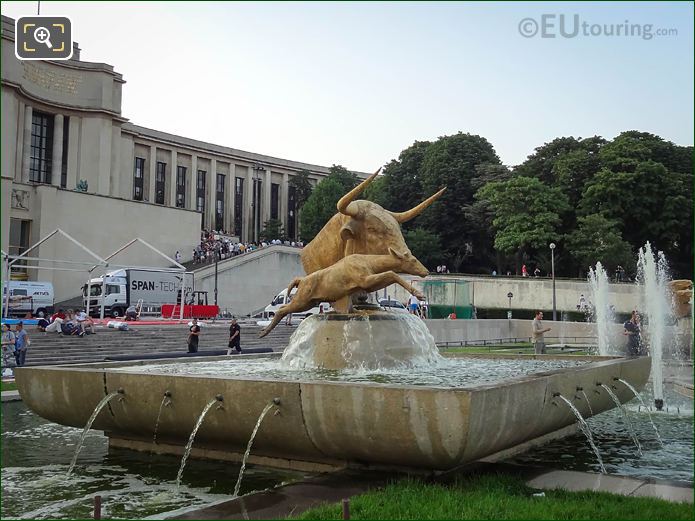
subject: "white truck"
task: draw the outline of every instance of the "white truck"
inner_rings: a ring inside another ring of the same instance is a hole
[[[287,288],[280,291],[273,299],[269,305],[264,308],[264,317],[272,318],[278,309],[292,300],[292,296],[296,293],[297,289],[295,286],[288,300],[287,297]],[[302,312],[293,315],[301,318],[305,318],[313,314],[326,313],[333,310],[329,302],[322,302],[317,306]]]
[[[2,298],[3,314],[10,316],[24,316],[28,313],[40,318],[45,317],[53,313],[54,305],[54,289],[52,283],[48,282],[28,281],[9,281],[9,308],[5,310],[7,302],[7,283],[3,284],[3,293]]]
[[[85,284],[82,289],[84,306],[87,307],[87,292],[89,287],[90,297],[89,301],[90,315],[98,316],[101,312],[102,298],[104,299],[104,314],[116,318],[123,317],[127,308],[131,305],[137,305],[140,300],[143,307],[159,307],[163,304],[175,304],[179,302],[182,282],[184,277],[181,273],[153,271],[142,269],[127,268],[110,272],[101,277],[91,279],[89,285]],[[184,296],[193,292],[193,274],[186,273],[185,280]]]

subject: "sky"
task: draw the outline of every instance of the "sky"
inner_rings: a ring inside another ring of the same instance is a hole
[[[122,112],[132,123],[232,148],[321,165],[341,164],[352,170],[371,172],[395,158],[412,143],[461,132],[481,135],[490,141],[505,165],[520,164],[537,147],[559,136],[585,137],[599,135],[610,139],[626,129],[652,132],[681,145],[693,145],[693,2],[617,2],[613,3],[519,2],[412,3],[352,2],[300,3],[184,2],[41,2],[41,14],[70,16],[83,61],[110,63],[124,78]],[[12,17],[36,14],[37,2],[2,2],[2,14]],[[644,37],[647,24],[653,37]],[[653,34],[663,28],[667,35]]]

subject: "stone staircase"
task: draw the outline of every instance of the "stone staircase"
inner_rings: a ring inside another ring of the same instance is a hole
[[[27,355],[26,366],[102,362],[108,357],[124,355],[152,355],[166,353],[187,353],[186,341],[188,333],[188,325],[182,325],[155,325],[131,326],[128,331],[121,331],[104,327],[97,327],[95,334],[82,337],[72,336],[63,336],[56,333],[43,333],[31,328],[28,331],[31,342]],[[253,323],[241,323],[241,348],[271,348],[276,351],[283,350],[297,326],[280,325],[264,338],[259,339],[258,334],[261,328]],[[229,321],[203,325],[199,343],[199,352],[226,349],[229,335]]]

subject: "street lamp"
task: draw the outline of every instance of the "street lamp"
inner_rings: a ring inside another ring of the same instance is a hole
[[[507,297],[509,300],[509,306],[508,315],[508,319],[510,319],[512,318],[511,301],[513,297],[513,293],[511,292],[510,291],[507,295]]]
[[[554,250],[557,244],[553,243],[550,243],[549,247],[551,251],[551,265],[552,287],[552,295],[553,317],[553,321],[557,321],[556,304],[556,289],[555,282],[554,259]]]
[[[253,225],[252,242],[255,243],[258,241],[260,218],[260,191],[258,187],[259,177],[259,172],[265,172],[265,168],[261,164],[255,163],[252,168],[254,172],[253,182],[252,201]]]

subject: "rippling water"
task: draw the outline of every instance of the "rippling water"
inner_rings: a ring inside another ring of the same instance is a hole
[[[624,420],[618,409],[612,409],[587,420],[608,473],[646,479],[652,478],[693,483],[694,448],[693,435],[693,402],[667,389],[665,401],[669,411],[651,413],[663,441],[663,449],[656,438],[647,413],[635,398],[626,406],[643,449],[643,456],[638,456]],[[539,465],[562,469],[600,472],[598,461],[581,433],[532,450],[511,460],[515,463]],[[651,390],[647,388],[642,392],[646,402],[650,404]]]
[[[485,384],[497,381],[526,376],[536,373],[579,366],[587,362],[572,360],[539,360],[456,358],[450,359],[443,358],[439,363],[430,366],[407,371],[396,369],[350,369],[338,370],[302,369],[288,368],[276,359],[257,358],[259,359],[234,359],[198,362],[155,363],[109,369],[116,371],[122,371],[135,373],[237,377],[255,379],[279,379],[292,381],[313,380],[352,382],[362,382],[403,385],[459,387]]]
[[[175,480],[180,458],[173,456],[161,456],[121,449],[108,450],[106,437],[99,431],[89,431],[72,476],[65,476],[82,430],[50,423],[31,412],[20,402],[2,403],[2,496],[1,519],[83,519],[92,517],[94,495],[102,495],[102,518],[140,519],[148,517],[160,518],[171,516],[176,511],[231,498],[240,467],[235,463],[197,460],[189,460],[180,489],[176,489]],[[263,489],[303,477],[298,473],[250,467],[246,470],[241,494]]]

